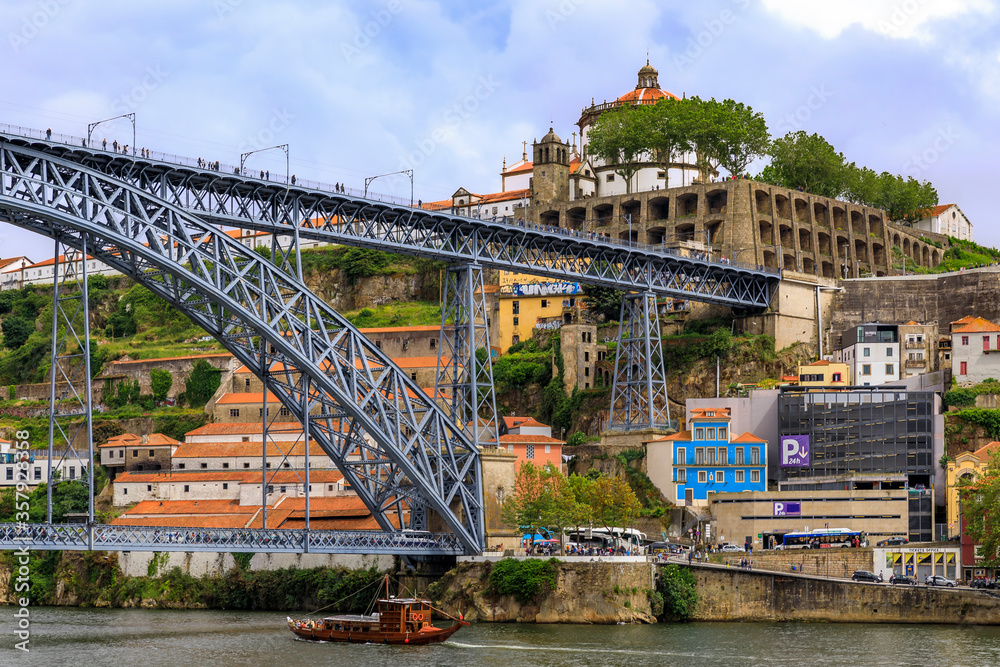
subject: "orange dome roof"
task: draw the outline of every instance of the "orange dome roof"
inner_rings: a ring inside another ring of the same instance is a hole
[[[651,104],[661,99],[667,98],[670,99],[680,99],[675,95],[657,88],[637,88],[617,98],[617,102],[623,103],[642,104]]]

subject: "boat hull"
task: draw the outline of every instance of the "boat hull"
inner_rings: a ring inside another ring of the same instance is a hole
[[[450,627],[441,629],[427,626],[416,632],[383,632],[378,630],[368,631],[355,631],[333,630],[317,628],[295,627],[292,621],[288,621],[289,629],[300,638],[311,641],[334,642],[392,644],[404,644],[421,645],[444,642],[467,622],[459,622]]]

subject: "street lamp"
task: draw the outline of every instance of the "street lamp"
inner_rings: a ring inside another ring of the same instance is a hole
[[[411,190],[410,207],[413,208],[413,192],[414,186],[413,173],[413,169],[408,169],[404,170],[396,171],[365,178],[364,197],[367,197],[368,187],[370,183],[378,178],[386,176],[404,174],[408,176],[411,184]]]
[[[133,133],[132,154],[134,155],[136,136],[135,112],[132,112],[106,119],[101,120],[94,123],[88,124],[87,133],[87,147],[91,146],[92,133],[94,128],[103,123],[122,118],[127,118],[132,122]]]
[[[283,150],[286,157],[286,184],[288,186],[290,169],[289,152],[289,144],[284,144],[255,150],[240,155],[240,175],[245,175],[244,172],[245,163],[248,157],[256,153],[276,149]]]

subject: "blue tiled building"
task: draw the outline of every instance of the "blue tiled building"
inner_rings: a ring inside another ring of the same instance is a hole
[[[730,428],[731,414],[728,408],[691,409],[689,429],[650,443],[658,449],[667,444],[670,448],[672,472],[669,479],[673,487],[671,495],[661,484],[661,491],[681,506],[707,505],[709,493],[753,491],[767,491],[767,441],[748,432],[733,438]],[[661,456],[652,458],[663,460]]]

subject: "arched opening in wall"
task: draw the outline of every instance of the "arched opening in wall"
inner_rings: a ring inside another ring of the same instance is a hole
[[[931,266],[933,267],[939,265],[941,262],[941,252],[936,249],[931,252]]]
[[[618,233],[618,239],[625,241],[629,241],[635,244],[638,240],[638,230],[636,229],[628,230],[630,229],[626,229]]]
[[[836,238],[836,246],[834,249],[836,255],[841,257],[849,255],[850,246],[849,241],[846,235],[838,235]]]
[[[727,205],[728,192],[724,190],[715,190],[707,194],[707,205],[709,215],[720,215],[725,214]]]
[[[844,208],[838,207],[834,207],[833,212],[833,224],[835,229],[846,231],[846,212]]]
[[[620,207],[623,218],[622,222],[626,224],[630,222],[634,225],[640,223],[640,202],[636,200],[628,200],[630,201],[623,202]]]
[[[809,223],[809,218],[808,203],[803,199],[796,198],[794,202],[795,216],[796,221],[802,223]]]
[[[604,374],[604,383],[606,387],[610,386],[611,380],[611,375],[609,371],[605,371]]]
[[[790,205],[789,199],[785,196],[779,194],[775,196],[775,205],[777,218],[778,217],[791,220]]]
[[[764,265],[769,268],[775,269],[779,268],[777,262],[777,256],[774,251],[766,248],[763,252]]]
[[[783,247],[788,248],[794,247],[794,240],[792,228],[789,224],[783,223],[779,225],[779,233],[780,243]]]
[[[905,257],[911,257],[911,244],[909,238],[904,238],[902,245],[902,252]]]
[[[922,253],[921,258],[922,266],[926,267],[930,266],[930,252],[928,246],[924,245],[922,249]]]
[[[773,234],[773,225],[768,221],[762,219],[759,223],[759,234],[761,243],[769,245],[774,245]]]
[[[648,202],[648,216],[649,220],[665,220],[668,218],[669,210],[669,197],[656,197],[650,199]]]
[[[567,210],[567,224],[570,229],[579,230],[584,228],[586,217],[586,207],[575,207]]]
[[[675,226],[675,236],[678,241],[691,241],[695,240],[695,225],[692,223],[683,223]]]
[[[862,239],[856,239],[854,246],[854,254],[857,261],[866,263],[870,262],[869,257],[868,244],[866,240]]]
[[[799,250],[806,252],[813,252],[812,243],[812,236],[811,231],[807,228],[800,228],[798,232],[799,240]]]
[[[724,238],[723,232],[724,222],[722,221],[716,221],[718,222],[707,223],[705,227],[708,237],[708,243],[720,243]]]
[[[816,202],[813,206],[814,219],[817,224],[828,227],[830,226],[829,213],[828,207],[822,203]]]
[[[854,235],[861,236],[867,236],[867,232],[864,217],[859,211],[851,211],[851,228]]]
[[[594,213],[597,225],[607,225],[611,223],[613,212],[613,206],[610,204],[602,204],[594,207]]]
[[[834,266],[832,262],[826,261],[821,262],[821,275],[826,278],[835,278],[836,276]]]
[[[800,271],[798,264],[793,254],[787,253],[783,255],[783,261],[782,268],[787,271],[793,271],[797,272]]]
[[[540,224],[544,226],[559,227],[560,219],[560,212],[556,210],[550,210],[542,213],[540,216]]]
[[[884,234],[884,227],[882,218],[877,215],[869,215],[869,232],[881,238]]]
[[[873,261],[876,266],[884,266],[888,264],[884,246],[880,243],[872,243],[872,249]]]
[[[879,270],[877,271],[876,272],[876,276],[879,277],[883,277],[887,275],[885,271]]]
[[[648,228],[646,232],[647,243],[652,244],[659,244],[663,243],[666,236],[666,232],[665,227],[661,226]]]
[[[761,190],[755,190],[755,204],[757,213],[761,215],[771,215],[771,205],[770,196],[768,192]]]
[[[679,218],[697,215],[698,210],[698,195],[695,193],[689,193],[677,197],[677,217]]]
[[[815,274],[815,263],[813,259],[806,257],[802,258],[802,272],[808,274]]]
[[[831,255],[831,239],[830,235],[824,232],[819,232],[817,235],[817,251],[822,254],[827,255]]]
[[[911,246],[911,257],[914,262],[919,264],[921,256],[921,248],[918,242],[914,241]]]
[[[901,242],[901,238],[899,234],[897,233],[893,235],[892,240],[892,246],[896,247],[900,247]]]
[[[566,324],[572,324],[572,314],[568,312],[563,314],[563,323]]]

